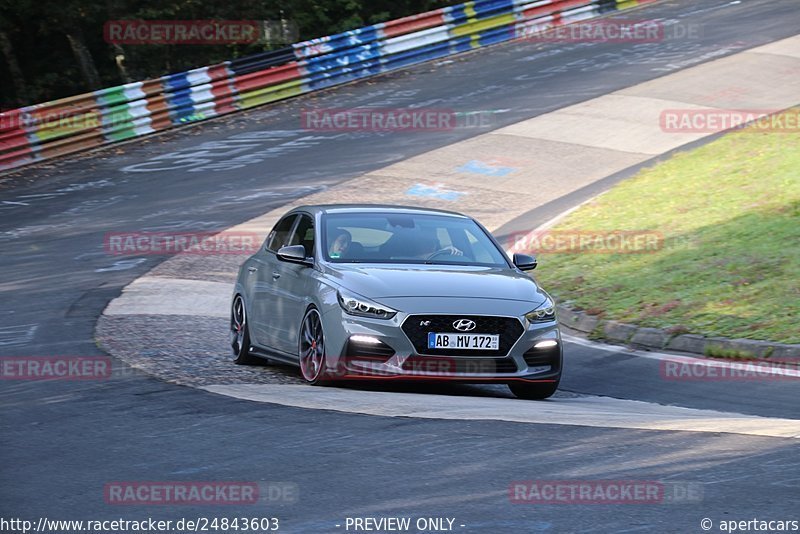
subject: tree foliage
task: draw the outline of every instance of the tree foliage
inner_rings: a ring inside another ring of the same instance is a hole
[[[305,40],[426,11],[454,3],[446,0],[236,0],[232,2],[213,0],[176,0],[170,3],[159,0],[0,0],[0,62],[0,110],[55,99],[136,80],[148,79],[288,45],[279,42],[227,45],[113,45],[105,42],[103,30],[107,21],[124,20],[287,20],[297,26],[297,40]],[[22,73],[22,81],[11,73],[16,71]]]

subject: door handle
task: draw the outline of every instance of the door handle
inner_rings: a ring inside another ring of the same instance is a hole
[[[257,272],[258,269],[255,267],[249,267],[248,270],[250,273],[254,273]]]
[[[281,277],[281,274],[277,272],[274,272],[272,276],[275,281]]]

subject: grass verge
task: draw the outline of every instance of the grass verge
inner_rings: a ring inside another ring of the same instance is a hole
[[[676,156],[642,172],[573,212],[551,230],[557,233],[655,232],[664,238],[654,250],[637,253],[588,253],[580,250],[567,253],[540,252],[537,278],[560,299],[605,318],[680,332],[800,344],[800,134],[758,131],[747,129],[728,134],[705,146]]]

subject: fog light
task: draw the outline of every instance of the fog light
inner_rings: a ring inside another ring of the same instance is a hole
[[[535,349],[543,349],[556,347],[559,343],[555,340],[545,340],[537,343],[534,346]]]
[[[350,341],[357,343],[370,344],[374,345],[381,344],[381,341],[375,337],[362,335],[355,335],[350,337]]]

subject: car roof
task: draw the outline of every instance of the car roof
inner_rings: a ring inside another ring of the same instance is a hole
[[[470,218],[467,216],[457,212],[437,209],[411,206],[380,204],[321,204],[319,205],[304,205],[293,209],[292,212],[299,211],[303,211],[316,214],[321,213],[333,214],[334,213],[385,213],[408,214],[422,214],[441,215],[462,218]]]

